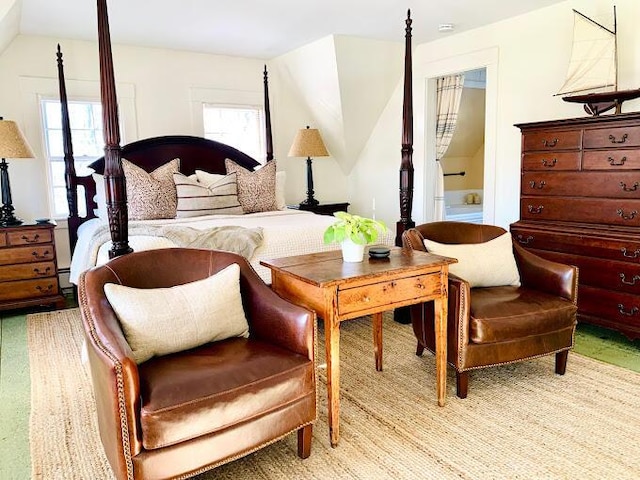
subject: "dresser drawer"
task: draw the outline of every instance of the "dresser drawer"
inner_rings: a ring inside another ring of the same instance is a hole
[[[525,153],[522,157],[522,167],[524,171],[547,171],[570,170],[579,170],[581,162],[581,152],[558,152],[556,153]]]
[[[624,148],[640,146],[640,126],[628,126],[626,127],[603,128],[597,129],[586,129],[584,132],[584,140],[583,142],[584,148]]]
[[[606,173],[593,172],[523,172],[521,179],[521,195],[573,196],[582,197],[604,197],[617,198],[640,199],[640,172],[612,172]]]
[[[49,243],[52,241],[52,231],[49,229],[36,229],[30,230],[25,229],[18,231],[11,231],[7,233],[7,241],[8,245],[13,246]]]
[[[441,288],[439,274],[432,274],[387,281],[342,290],[338,291],[338,315],[344,315],[386,305],[391,305],[429,295],[438,296]]]
[[[620,150],[598,151],[586,151],[583,153],[582,168],[585,170],[605,170],[609,171],[616,170],[623,170],[640,169],[640,150],[634,150],[618,149]]]
[[[22,263],[49,261],[54,260],[55,256],[55,247],[50,243],[49,245],[36,245],[29,247],[24,247],[8,248],[0,250],[0,265],[6,265]]]
[[[599,224],[620,225],[631,227],[640,227],[640,200],[620,199],[571,198],[522,196],[521,201],[521,218],[525,220],[546,221],[556,221]]]
[[[523,151],[552,151],[561,150],[580,149],[582,142],[582,129],[564,131],[560,130],[544,130],[530,131],[523,134],[522,147]]]
[[[640,296],[587,286],[579,287],[578,300],[579,313],[604,318],[611,324],[620,324],[635,327],[640,327]]]
[[[11,265],[0,266],[0,282],[26,279],[47,277],[56,275],[56,266],[54,262],[41,262],[37,263],[27,263]]]
[[[630,235],[628,239],[609,236],[603,234],[583,232],[573,234],[562,231],[547,231],[524,227],[514,224],[511,229],[514,240],[524,247],[530,249],[554,251],[614,260],[636,264],[640,264],[640,235]]]
[[[39,297],[54,296],[59,294],[58,282],[57,277],[49,277],[47,278],[28,280],[22,280],[0,283],[0,301],[16,300]]]
[[[4,232],[0,232],[0,247],[5,247],[7,244],[7,240],[6,233]]]

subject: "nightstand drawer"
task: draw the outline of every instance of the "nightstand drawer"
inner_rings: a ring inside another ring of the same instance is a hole
[[[31,230],[25,229],[24,230],[11,232],[7,233],[8,245],[14,246],[21,245],[26,245],[48,243],[52,242],[52,232],[48,229],[35,229]]]
[[[0,283],[0,301],[17,300],[38,297],[54,296],[59,294],[58,282],[57,277],[51,277],[47,278],[30,280],[22,280],[10,282]]]
[[[338,315],[343,315],[380,306],[397,304],[426,295],[438,296],[441,288],[439,275],[421,275],[419,276],[393,280],[341,290],[338,293]]]
[[[0,265],[6,265],[22,263],[28,263],[54,260],[55,256],[55,250],[54,245],[50,244],[51,245],[39,245],[31,247],[19,247],[8,249],[0,250]]]
[[[52,261],[50,262],[28,263],[0,266],[0,282],[37,278],[56,276],[56,264]]]

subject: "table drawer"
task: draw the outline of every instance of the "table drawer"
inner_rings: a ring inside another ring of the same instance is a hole
[[[48,245],[40,245],[29,247],[20,247],[4,249],[0,250],[0,265],[7,265],[21,263],[25,263],[45,261],[49,261],[54,260],[55,256],[54,246],[50,244]]]
[[[56,275],[56,268],[54,262],[41,262],[37,263],[27,263],[4,266],[0,266],[0,282],[16,280],[47,277]]]
[[[634,227],[640,226],[640,200],[622,199],[570,198],[548,197],[523,197],[521,199],[521,218],[525,220],[548,221],[566,221],[571,222],[629,226]]]
[[[58,282],[57,277],[49,277],[47,278],[28,280],[22,280],[0,283],[0,301],[15,300],[42,297],[57,295],[59,294]]]
[[[610,172],[605,174],[601,172],[524,172],[521,178],[521,195],[575,196],[582,197],[600,197],[621,198],[640,199],[640,172]]]
[[[580,149],[582,141],[582,129],[564,131],[556,130],[546,130],[530,131],[523,134],[522,146],[523,151],[551,151],[573,149]]]
[[[338,292],[338,314],[342,315],[410,300],[429,295],[438,296],[441,290],[439,272],[438,274],[424,275],[387,281],[351,288],[347,288]]]
[[[7,234],[8,245],[12,246],[37,244],[48,243],[52,242],[52,231],[49,229],[36,229],[30,230],[24,229],[24,230],[9,232]]]
[[[625,148],[629,147],[640,146],[640,126],[621,127],[596,129],[587,129],[584,133],[584,148]]]
[[[640,169],[640,150],[627,150],[621,149],[610,151],[585,151],[583,154],[582,166],[584,170],[629,170]]]
[[[637,296],[625,293],[585,286],[579,287],[578,302],[579,313],[605,318],[612,323],[640,327],[640,296]]]
[[[526,153],[522,155],[522,169],[525,171],[547,171],[570,170],[580,170],[581,152],[557,152],[555,153]]]

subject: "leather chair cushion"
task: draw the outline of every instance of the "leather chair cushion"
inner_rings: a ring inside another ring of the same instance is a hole
[[[153,359],[139,366],[140,376],[142,441],[145,449],[156,449],[215,432],[281,408],[314,393],[314,365],[309,359],[303,356],[257,340],[238,338],[233,338],[186,351]]]
[[[575,323],[575,314],[577,307],[568,300],[531,289],[505,286],[506,287],[477,288],[471,290],[470,313],[470,341],[474,343],[486,343],[505,342],[531,336],[542,335],[572,327]]]

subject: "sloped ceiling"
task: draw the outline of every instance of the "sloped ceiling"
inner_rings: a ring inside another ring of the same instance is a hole
[[[296,95],[314,121],[311,127],[318,128],[332,157],[337,161],[345,174],[349,174],[366,144],[378,119],[403,73],[404,44],[400,42],[389,42],[342,36],[329,36],[277,58],[274,62],[282,73],[288,91]]]
[[[20,19],[22,6],[22,0],[0,0],[0,54],[4,51],[14,38],[19,32]]]

